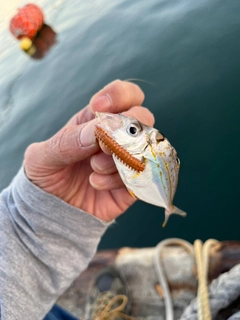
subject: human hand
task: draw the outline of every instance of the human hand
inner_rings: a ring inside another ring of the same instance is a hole
[[[132,83],[116,80],[105,87],[91,98],[89,105],[72,117],[68,123],[56,134],[48,140],[38,143],[31,144],[27,149],[25,153],[24,163],[26,175],[33,183],[47,192],[52,194],[60,198],[72,206],[79,208],[105,221],[110,221],[118,216],[126,210],[135,200],[128,192],[120,178],[112,158],[103,147],[104,152],[100,148],[94,134],[96,120],[95,122],[94,111],[117,113],[122,113],[133,116],[147,125],[152,126],[154,122],[154,118],[148,109],[141,107],[134,107],[141,105],[144,99],[144,94],[138,86]]]

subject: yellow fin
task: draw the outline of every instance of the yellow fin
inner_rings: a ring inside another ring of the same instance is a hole
[[[138,200],[140,199],[135,195],[133,191],[129,189],[127,189],[130,195],[134,198]]]

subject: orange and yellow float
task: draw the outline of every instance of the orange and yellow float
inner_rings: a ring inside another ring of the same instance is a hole
[[[12,34],[18,39],[26,38],[33,39],[42,27],[44,23],[44,16],[42,11],[37,5],[33,4],[28,4],[23,7],[19,9],[18,8],[18,13],[14,16],[12,18],[10,22],[10,27],[9,27]]]

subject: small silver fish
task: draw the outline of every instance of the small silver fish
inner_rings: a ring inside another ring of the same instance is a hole
[[[140,122],[134,117],[128,117],[121,114],[102,113],[96,112],[95,115],[98,120],[96,127],[95,134],[98,140],[102,142],[111,152],[118,171],[123,182],[131,195],[138,199],[142,200],[148,203],[165,208],[165,220],[162,226],[165,226],[171,214],[178,214],[182,216],[186,216],[186,213],[174,206],[172,202],[174,197],[177,186],[180,162],[175,149],[171,145],[167,139],[156,129],[148,126]]]

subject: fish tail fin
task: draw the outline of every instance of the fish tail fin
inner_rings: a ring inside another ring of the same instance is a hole
[[[162,227],[165,227],[168,221],[170,215],[172,214],[176,214],[180,215],[184,217],[186,216],[186,212],[185,212],[178,208],[174,206],[171,206],[173,207],[169,210],[170,209],[165,209],[165,219],[163,223]]]

